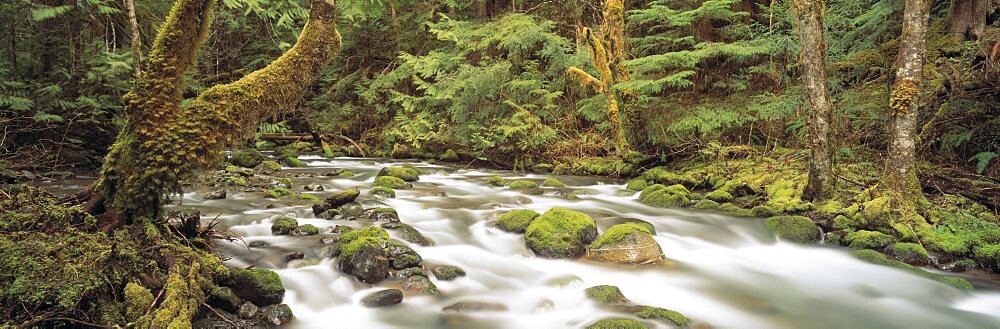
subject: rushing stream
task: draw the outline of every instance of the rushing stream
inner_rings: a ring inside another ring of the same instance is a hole
[[[201,200],[202,189],[185,194],[183,204],[200,209],[207,220],[217,217],[221,227],[243,236],[245,241],[223,245],[231,266],[255,266],[277,270],[287,290],[284,301],[295,311],[295,328],[578,328],[615,314],[603,309],[584,297],[584,288],[602,284],[617,285],[633,302],[676,310],[700,323],[720,328],[1000,328],[1000,294],[994,281],[971,278],[978,292],[968,294],[942,284],[887,267],[871,265],[855,259],[845,250],[776,242],[759,219],[739,218],[708,211],[656,208],[643,205],[618,182],[606,178],[558,176],[568,186],[562,189],[546,188],[545,195],[533,196],[487,185],[485,178],[493,175],[542,180],[546,175],[519,175],[509,171],[450,168],[423,163],[413,164],[428,171],[410,190],[397,190],[397,198],[381,199],[366,192],[379,168],[397,163],[363,159],[304,157],[309,168],[284,168],[285,172],[320,173],[337,167],[357,171],[356,177],[293,177],[297,192],[306,184],[322,184],[326,192],[310,192],[321,198],[341,189],[362,187],[361,201],[367,209],[381,203],[397,209],[401,219],[435,241],[432,247],[408,244],[424,258],[425,264],[458,265],[469,274],[452,281],[434,281],[442,296],[407,297],[400,305],[367,309],[359,300],[371,292],[400,285],[390,279],[372,287],[338,271],[332,259],[324,256],[322,239],[335,224],[362,227],[370,222],[317,219],[308,205],[290,205],[260,197],[262,193],[231,193],[227,200]],[[557,206],[582,211],[597,219],[601,231],[628,217],[652,222],[668,262],[653,267],[629,267],[535,257],[525,246],[521,235],[501,231],[491,224],[501,212],[525,207],[541,212]],[[296,216],[300,224],[313,224],[325,233],[305,237],[275,236],[270,233],[271,218],[278,215]],[[450,313],[441,309],[458,301],[500,302],[509,306],[509,311]],[[574,201],[557,194],[565,190],[587,191]],[[304,260],[286,261],[285,255],[299,250],[305,254]],[[258,249],[245,246],[252,241],[265,241],[270,245]]]

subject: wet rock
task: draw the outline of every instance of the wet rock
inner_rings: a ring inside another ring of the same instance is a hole
[[[421,170],[413,167],[401,166],[392,166],[390,167],[384,167],[378,172],[377,176],[386,176],[395,177],[400,179],[406,182],[411,182],[419,180],[419,175],[423,173]]]
[[[324,202],[327,209],[332,209],[337,208],[352,202],[360,195],[360,190],[356,188],[341,191],[333,194],[327,197]]]
[[[220,309],[213,309],[215,312],[205,312],[204,317],[194,321],[189,326],[194,329],[226,329],[235,327],[243,329],[264,329],[268,327],[263,321],[263,319],[254,318],[252,319],[242,319],[237,315],[231,313]]]
[[[548,178],[543,181],[542,186],[545,187],[565,187],[565,184],[561,181],[555,178]]]
[[[317,215],[317,217],[327,220],[334,220],[338,218],[341,214],[341,213],[339,209],[328,209]],[[314,204],[314,212],[315,210],[316,204],[315,206]]]
[[[236,295],[257,305],[267,305],[276,304],[281,302],[285,293],[285,290],[280,278],[275,272],[265,269],[231,269],[227,284]]]
[[[499,187],[506,186],[507,184],[507,180],[500,176],[492,176],[488,178],[487,179],[487,183],[492,186]]]
[[[531,189],[538,188],[538,184],[536,182],[527,180],[517,180],[509,182],[507,185],[511,190],[518,190]]]
[[[252,168],[257,166],[268,158],[256,149],[243,149],[233,153],[230,162],[235,165],[247,168]]]
[[[629,306],[621,307],[619,311],[632,314],[643,319],[659,320],[680,328],[687,328],[691,322],[687,317],[680,313],[672,310],[657,307],[638,305]]]
[[[648,229],[651,234],[655,235],[656,233],[655,227],[650,222],[640,219],[635,218],[619,217],[621,218],[616,218],[609,220],[612,226],[619,224],[630,223],[635,223],[640,225]]]
[[[516,210],[509,211],[499,216],[496,222],[497,227],[505,231],[517,233],[524,233],[530,223],[540,215],[536,211],[528,209],[518,209]]]
[[[237,312],[238,307],[244,302],[228,287],[215,287],[210,293],[206,301],[206,303],[210,306],[230,312]]]
[[[399,222],[399,218],[398,214],[395,209],[391,208],[377,208],[370,211],[369,217],[372,221],[393,222]]]
[[[360,203],[356,202],[352,202],[342,206],[337,209],[342,216],[349,218],[353,218],[362,216],[364,212],[364,207]]]
[[[526,229],[525,240],[528,247],[539,256],[551,258],[574,258],[582,256],[586,252],[585,245],[596,239],[597,231],[596,221],[589,216],[583,213],[562,208],[553,208],[535,219]]]
[[[418,255],[414,254],[405,254],[393,258],[392,265],[393,269],[403,269],[421,265],[422,258]]]
[[[440,292],[437,288],[426,276],[418,275],[414,275],[406,278],[401,285],[402,290],[408,295],[430,295],[435,296],[440,294]]]
[[[413,186],[402,179],[396,177],[390,176],[380,176],[376,177],[373,183],[373,187],[384,187],[392,189],[407,189]]]
[[[860,230],[853,232],[847,234],[844,239],[848,244],[849,247],[855,249],[876,249],[883,248],[896,241],[893,236],[881,232],[873,231]]]
[[[442,311],[449,312],[481,312],[485,311],[492,312],[508,311],[509,309],[506,304],[498,303],[484,302],[466,301],[465,301],[452,304],[442,308]]]
[[[352,227],[344,225],[336,225],[332,230],[333,233],[338,234],[344,234],[350,232],[354,230]]]
[[[271,229],[272,234],[277,235],[287,235],[293,230],[298,227],[298,222],[293,218],[282,216],[275,219],[272,224]]]
[[[381,224],[381,227],[397,231],[402,239],[409,242],[423,246],[430,246],[434,244],[433,240],[430,239],[425,236],[416,229],[407,224],[395,222]]]
[[[279,326],[289,324],[293,319],[293,314],[289,306],[285,304],[279,304],[277,305],[271,305],[263,308],[261,312],[268,325]]]
[[[798,216],[775,216],[765,220],[766,227],[782,240],[799,243],[812,243],[818,241],[820,234],[820,230],[818,226],[811,221],[808,217]]]
[[[386,289],[369,294],[361,300],[362,304],[368,307],[375,307],[399,304],[403,299],[403,294],[401,290],[397,289]]]
[[[623,318],[606,318],[598,321],[585,328],[589,329],[645,329],[649,328],[639,320]]]
[[[315,235],[319,233],[319,229],[315,226],[311,224],[304,224],[306,225],[299,226],[292,230],[288,235],[295,236],[304,236]]]
[[[272,161],[264,161],[257,165],[254,169],[255,172],[259,174],[270,175],[280,172],[282,166],[278,162]]]
[[[330,177],[334,177],[339,176],[345,172],[345,170],[343,169],[332,169],[334,170],[330,170],[323,173],[322,176]]]
[[[216,200],[225,199],[227,196],[227,191],[223,189],[219,190],[211,191],[203,196],[204,201],[205,200]]]
[[[612,226],[592,244],[588,248],[587,259],[602,262],[624,264],[646,264],[657,263],[662,260],[662,251],[659,245],[653,238],[647,226],[637,223],[625,223]]]
[[[319,184],[308,184],[304,186],[304,190],[309,191],[323,191],[325,190],[323,186]]]
[[[293,260],[288,263],[287,267],[292,269],[301,268],[309,266],[319,265],[322,262],[318,259],[301,259]]]
[[[441,266],[437,266],[431,269],[431,271],[437,279],[447,281],[452,280],[458,277],[466,276],[466,272],[462,269],[456,266],[448,265],[443,265]]]
[[[268,242],[259,240],[257,240],[249,242],[248,246],[254,248],[261,248],[266,247],[270,245]]]
[[[600,286],[595,286],[585,289],[585,293],[588,298],[600,304],[621,305],[628,304],[629,300],[624,296],[618,287],[609,285],[598,285]]]
[[[923,246],[915,243],[895,243],[890,245],[888,249],[891,255],[898,260],[914,265],[922,266],[928,264],[930,260],[929,254]]]
[[[252,303],[248,302],[244,302],[238,307],[237,313],[241,318],[246,319],[250,319],[255,317],[260,314],[260,310],[257,306]]]
[[[390,188],[379,186],[375,187],[373,187],[369,192],[370,195],[383,197],[386,198],[395,198],[396,194],[394,190]]]
[[[411,276],[417,275],[424,276],[428,276],[428,274],[423,268],[419,267],[410,267],[397,271],[393,273],[393,278],[401,280]]]
[[[665,208],[687,206],[690,202],[690,192],[682,185],[678,184],[669,186],[665,186],[661,184],[654,184],[643,189],[639,198],[640,202],[651,206]]]
[[[338,265],[341,271],[353,275],[363,282],[374,284],[386,278],[390,267],[390,260],[385,253],[384,249],[379,244],[362,244],[357,250],[352,253],[346,254],[341,254],[338,259]]]
[[[290,253],[285,256],[285,259],[289,261],[294,260],[303,259],[305,255],[304,252],[300,251],[297,251]]]

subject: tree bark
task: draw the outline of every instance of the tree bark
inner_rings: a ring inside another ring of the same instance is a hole
[[[925,39],[929,16],[929,8],[927,0],[907,0],[903,16],[903,27],[896,64],[895,80],[892,85],[889,102],[889,110],[891,126],[890,131],[891,139],[882,184],[908,205],[913,206],[917,200],[924,200],[916,170],[916,157],[915,153],[917,120],[921,90],[925,49]]]
[[[830,197],[833,193],[835,179],[832,172],[832,152],[831,139],[832,105],[830,100],[826,67],[826,50],[823,25],[824,5],[823,0],[793,0],[792,5],[798,24],[801,49],[802,78],[807,89],[810,108],[809,117],[809,133],[810,155],[808,181],[802,197],[814,200],[821,200]]]
[[[137,80],[141,73],[141,43],[139,26],[137,20],[134,3],[134,0],[125,0],[128,14],[131,32],[131,42],[133,65],[135,77]]]
[[[158,220],[165,193],[180,192],[180,180],[191,177],[196,170],[208,167],[217,160],[225,145],[231,145],[251,134],[262,119],[291,111],[307,87],[318,77],[322,70],[339,52],[341,41],[335,22],[335,8],[331,0],[314,0],[310,12],[310,17],[294,46],[271,64],[234,82],[209,88],[186,106],[181,106],[184,73],[193,66],[198,48],[202,45],[211,25],[214,0],[177,0],[159,31],[148,56],[148,64],[130,93],[125,96],[125,125],[105,159],[96,191],[108,210],[120,210],[126,223],[139,218]]]
[[[978,39],[986,30],[988,16],[994,12],[995,8],[994,0],[950,0],[950,6],[949,19],[951,36],[955,42],[959,42]]]

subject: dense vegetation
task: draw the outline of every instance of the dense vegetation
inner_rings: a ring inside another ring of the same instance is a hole
[[[287,143],[278,133],[309,141],[328,155],[423,158],[527,170],[637,178],[627,184],[647,204],[660,207],[693,206],[769,218],[767,225],[781,237],[804,243],[817,241],[817,224],[852,249],[924,247],[948,260],[973,262],[997,272],[1000,265],[1000,5],[995,0],[907,1],[612,0],[524,1],[500,0],[341,0],[334,7],[323,1],[231,0],[120,1],[102,0],[13,0],[0,3],[2,58],[0,62],[0,184],[30,179],[35,173],[59,177],[66,170],[102,170],[96,187],[60,201],[28,187],[4,187],[0,223],[0,269],[18,265],[12,259],[43,250],[110,266],[60,278],[65,286],[17,281],[20,276],[44,276],[52,264],[39,263],[0,277],[0,318],[30,325],[69,317],[108,324],[159,325],[189,320],[214,288],[238,285],[210,253],[211,228],[172,232],[184,215],[163,212],[164,194],[180,191],[182,182],[217,164],[223,149],[275,149]],[[535,222],[511,215],[510,231],[527,232],[528,239],[551,234],[547,215]],[[149,300],[150,291],[167,291],[160,307],[137,310],[118,295],[124,289]],[[301,165],[296,156],[310,147],[295,143],[274,152],[285,165]],[[133,279],[143,272],[155,273],[139,288]],[[582,254],[582,244],[551,254]],[[53,232],[62,243],[36,242],[50,237],[37,232]],[[407,184],[390,173],[382,183]],[[23,238],[40,246],[13,248]],[[15,316],[14,304],[30,312]],[[879,264],[889,261],[861,252]],[[140,246],[157,240],[155,249]]]

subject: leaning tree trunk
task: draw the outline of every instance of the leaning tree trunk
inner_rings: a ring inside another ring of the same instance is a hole
[[[314,0],[310,12],[310,17],[294,46],[271,64],[232,83],[212,87],[182,107],[183,76],[194,64],[197,52],[208,34],[215,0],[176,0],[168,17],[161,27],[149,53],[147,65],[130,93],[125,96],[125,125],[105,159],[100,178],[89,206],[99,213],[104,208],[101,230],[108,231],[121,224],[138,219],[155,219],[159,217],[165,194],[180,191],[180,180],[190,177],[196,170],[208,167],[215,162],[225,146],[247,137],[263,119],[291,111],[306,89],[340,50],[341,40],[335,24],[336,13],[332,0]]]
[[[890,131],[891,139],[885,166],[885,172],[880,183],[895,197],[897,209],[906,217],[910,217],[918,211],[917,206],[924,203],[924,199],[916,171],[916,157],[915,153],[917,120],[922,81],[925,50],[925,39],[929,16],[929,8],[927,0],[907,0],[904,11],[902,32],[896,66],[895,80],[892,86],[889,102],[889,110],[891,126]]]
[[[809,95],[810,111],[809,126],[810,156],[808,182],[803,193],[804,197],[814,200],[826,199],[832,195],[835,181],[832,172],[831,121],[832,104],[829,96],[826,66],[826,48],[824,38],[823,20],[824,4],[822,0],[792,0],[792,6],[798,22],[799,36],[801,48],[801,62],[803,69],[802,77]]]

